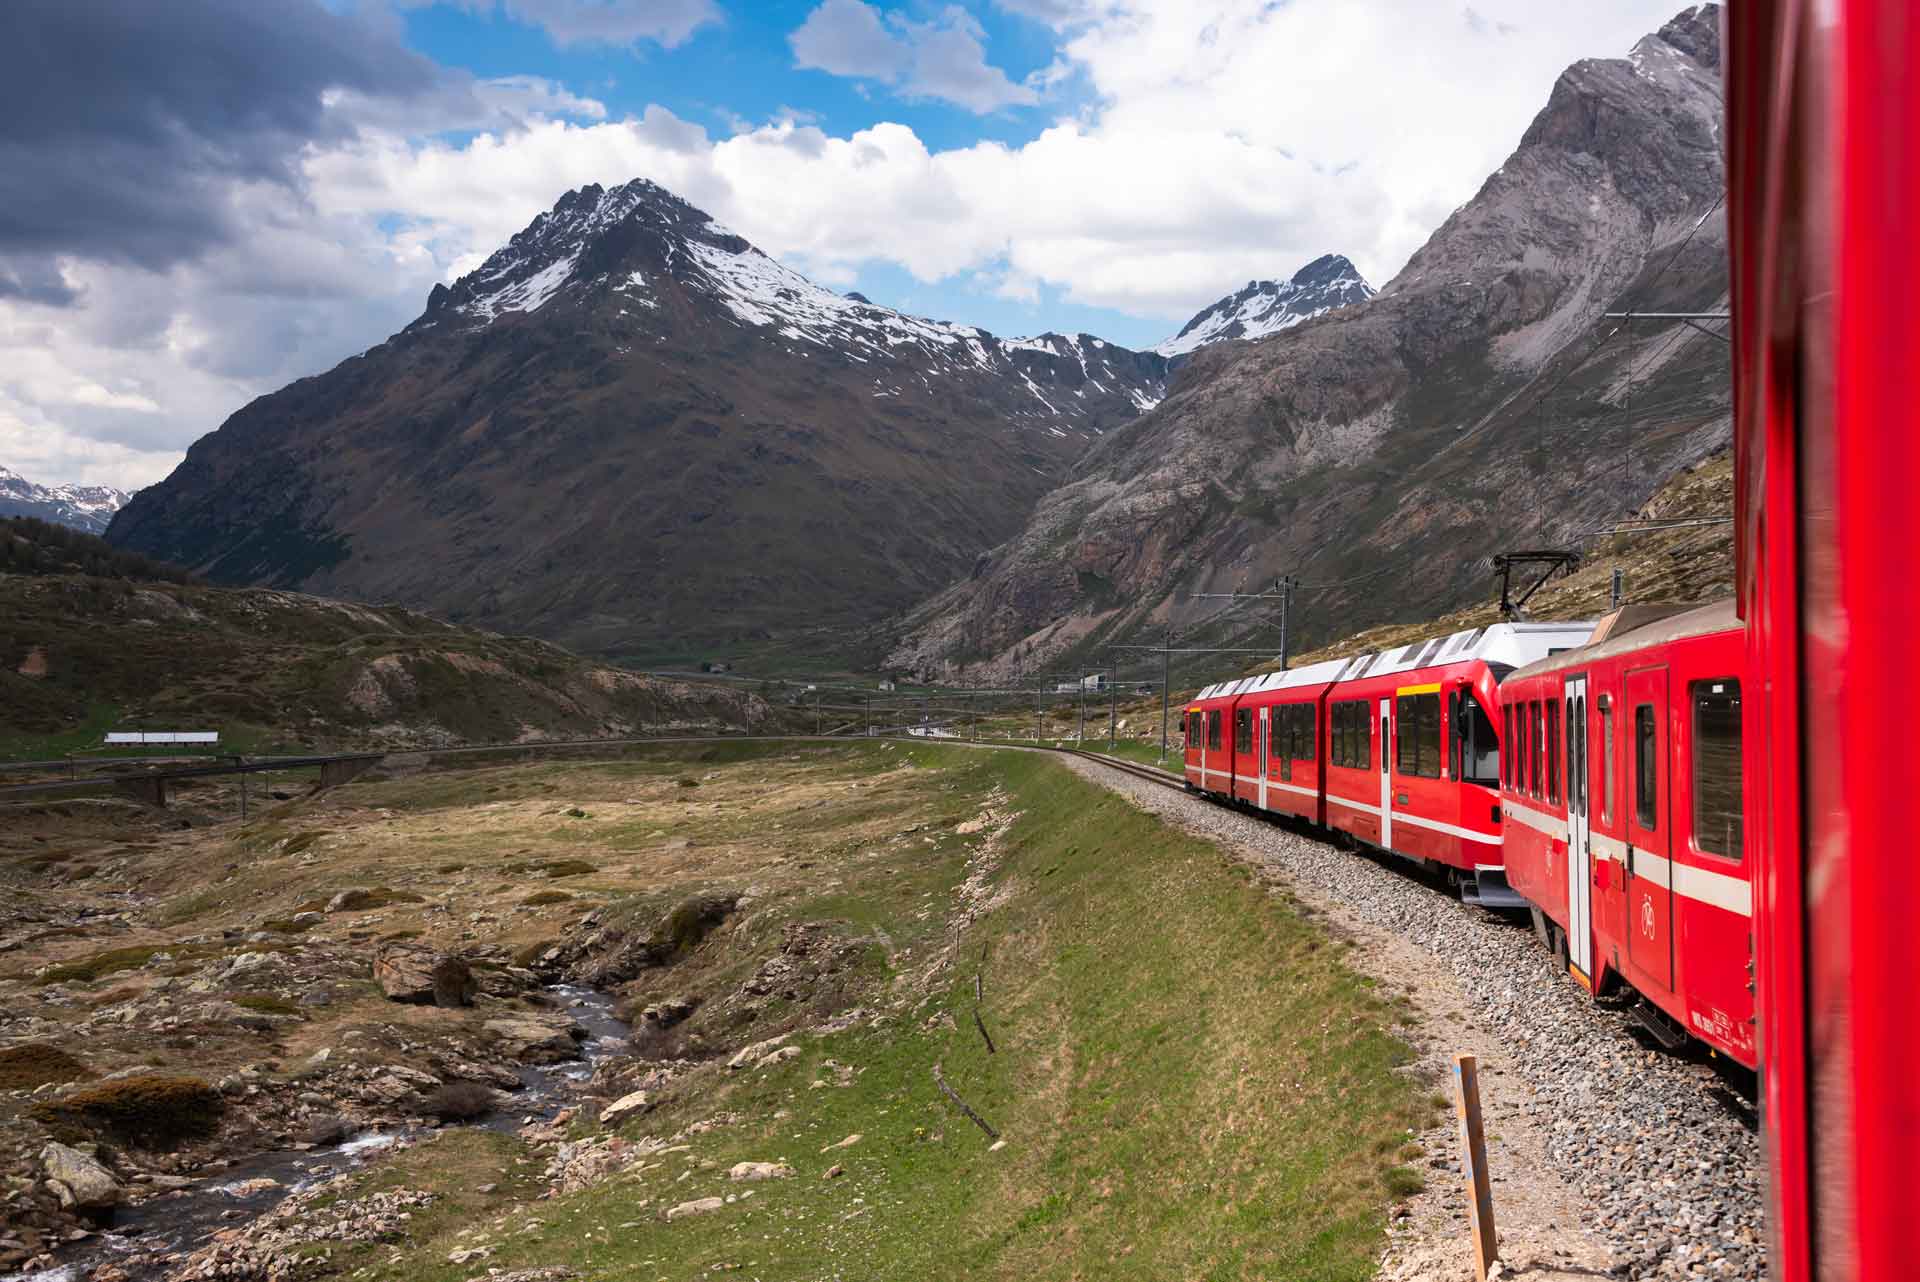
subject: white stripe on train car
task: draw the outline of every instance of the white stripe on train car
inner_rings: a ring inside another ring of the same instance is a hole
[[[1743,916],[1752,916],[1752,890],[1750,882],[1743,878],[1674,862],[1667,858],[1644,850],[1636,850],[1633,856],[1634,874],[1684,897]],[[1625,866],[1628,858],[1626,843],[1615,837],[1595,831],[1589,835],[1595,857]],[[1567,834],[1564,824],[1556,829],[1538,822],[1553,819],[1528,808],[1508,804],[1505,813],[1527,826],[1564,840]]]
[[[1465,828],[1426,818],[1411,812],[1395,809],[1393,813],[1394,824],[1406,823],[1481,844],[1501,845],[1500,835]]]

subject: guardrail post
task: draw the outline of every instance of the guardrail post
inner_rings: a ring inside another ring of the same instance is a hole
[[[1453,1058],[1457,1108],[1469,1202],[1469,1220],[1474,1242],[1476,1275],[1479,1282],[1486,1282],[1491,1265],[1498,1259],[1497,1238],[1486,1159],[1477,1078],[1477,1058],[1469,1054],[1458,1054]]]

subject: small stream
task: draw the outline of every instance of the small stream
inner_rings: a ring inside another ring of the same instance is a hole
[[[111,1226],[78,1248],[77,1256],[50,1270],[0,1275],[0,1282],[78,1282],[100,1263],[119,1262],[137,1280],[159,1278],[162,1271],[142,1268],[135,1256],[194,1251],[215,1231],[243,1226],[291,1194],[370,1161],[403,1141],[448,1128],[410,1124],[359,1131],[335,1146],[304,1151],[275,1151],[233,1161],[187,1189],[157,1195],[118,1210]],[[545,990],[587,1033],[579,1059],[551,1065],[523,1065],[516,1068],[522,1087],[503,1108],[469,1125],[512,1135],[529,1122],[547,1121],[569,1104],[600,1062],[623,1051],[631,1028],[613,1014],[613,998],[590,988],[559,983]]]

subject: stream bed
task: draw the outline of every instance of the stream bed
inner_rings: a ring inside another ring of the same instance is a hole
[[[157,1195],[118,1210],[112,1224],[52,1269],[0,1275],[0,1282],[79,1282],[104,1263],[119,1263],[136,1282],[164,1278],[164,1270],[145,1267],[142,1261],[153,1254],[193,1252],[217,1231],[242,1227],[292,1194],[371,1161],[401,1142],[447,1127],[402,1125],[358,1131],[336,1145],[304,1151],[281,1150],[235,1160],[187,1188]],[[578,1059],[550,1065],[522,1065],[516,1070],[523,1086],[502,1108],[468,1125],[510,1135],[526,1124],[548,1121],[573,1101],[600,1061],[624,1051],[630,1027],[614,1015],[612,997],[591,988],[562,984],[549,986],[545,992],[587,1032]]]

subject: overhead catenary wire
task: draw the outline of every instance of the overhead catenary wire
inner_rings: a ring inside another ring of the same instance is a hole
[[[1631,323],[1632,311],[1629,307],[1627,316],[1593,341],[1574,363],[1527,407],[1528,411],[1537,412],[1548,398],[1585,366],[1602,346]],[[1653,287],[1671,268],[1703,225],[1720,207],[1724,200],[1723,190],[1710,207],[1693,226],[1660,267],[1641,287],[1641,294]],[[1479,435],[1502,419],[1497,412],[1481,424],[1458,437],[1442,451],[1450,450]]]

